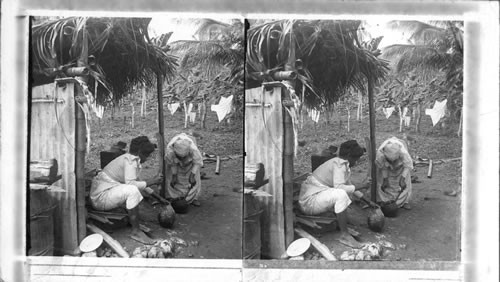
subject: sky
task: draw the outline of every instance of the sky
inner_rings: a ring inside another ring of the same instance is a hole
[[[170,37],[169,42],[172,42],[180,40],[195,40],[194,35],[197,28],[195,21],[195,19],[183,18],[171,18],[163,16],[158,17],[153,17],[149,25],[149,33],[152,38],[156,37],[168,32],[173,32],[172,36]],[[211,18],[217,21],[228,23],[232,21],[229,19]]]

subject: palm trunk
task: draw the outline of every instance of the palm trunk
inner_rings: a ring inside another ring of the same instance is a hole
[[[402,107],[398,105],[399,116],[400,120],[399,130],[400,134],[403,130],[403,122],[404,120],[403,113],[401,108]]]
[[[131,116],[131,127],[132,129],[135,128],[135,110],[134,103],[133,100],[130,104],[132,109]]]
[[[350,132],[350,110],[349,105],[350,104],[346,103],[347,115],[347,132]]]
[[[330,111],[330,106],[327,106],[325,110],[325,120],[327,125],[331,124],[330,123],[330,119],[332,118],[332,113]]]
[[[186,102],[183,102],[184,111],[185,115],[185,119],[184,128],[186,129],[188,126],[189,115],[188,108],[186,104]]]
[[[360,91],[358,93],[358,99],[357,116],[357,121],[361,121],[362,119],[362,103],[363,105],[362,95]]]
[[[205,129],[206,123],[206,117],[207,113],[206,109],[207,107],[206,103],[207,103],[206,99],[203,99],[201,103],[199,105],[199,110],[201,126],[202,129]]]
[[[142,90],[141,111],[140,114],[141,117],[144,117],[146,113],[147,99],[147,94],[146,87],[147,86],[143,85]]]
[[[415,109],[416,114],[415,121],[415,129],[417,133],[420,133],[420,124],[422,116],[421,110],[422,104],[421,106],[421,102],[418,102],[416,106],[416,111]]]

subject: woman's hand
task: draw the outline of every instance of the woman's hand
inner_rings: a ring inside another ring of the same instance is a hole
[[[390,184],[388,178],[383,178],[383,181],[381,186],[381,190],[385,192],[386,187],[387,188],[390,188]]]
[[[173,188],[175,188],[175,186],[178,182],[178,178],[177,174],[173,174],[170,182],[170,186]]]
[[[196,185],[196,177],[195,173],[191,172],[189,178],[189,182],[192,186]]]
[[[399,186],[400,186],[402,190],[406,189],[407,185],[406,184],[406,178],[402,176],[399,181]]]
[[[148,186],[160,184],[163,182],[163,177],[162,175],[158,175],[147,181],[146,180],[147,186]]]

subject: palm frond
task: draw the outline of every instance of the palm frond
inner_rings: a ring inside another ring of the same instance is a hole
[[[183,40],[170,43],[170,48],[171,52],[179,57],[180,61],[180,68],[184,70],[187,69],[191,69],[197,67],[209,77],[213,76],[217,73],[219,69],[223,68],[229,65],[229,67],[243,65],[244,58],[242,52],[230,48],[226,48],[218,41],[195,41]]]
[[[250,28],[247,34],[246,73],[248,86],[252,86],[260,82],[272,80],[270,72],[282,69],[289,58],[289,51],[291,47],[295,47],[295,57],[303,62],[303,69],[298,70],[299,78],[298,89],[302,89],[302,85],[306,86],[305,103],[314,107],[323,104],[331,104],[338,100],[350,86],[360,89],[364,89],[363,76],[375,82],[383,78],[388,69],[386,62],[377,58],[375,54],[362,48],[357,36],[360,21],[282,20],[269,22]]]
[[[119,100],[137,83],[144,83],[149,86],[154,84],[155,73],[159,73],[166,77],[171,77],[175,70],[176,58],[152,43],[146,30],[151,19],[145,18],[93,18],[73,17],[43,23],[32,26],[32,40],[31,48],[33,60],[34,85],[42,84],[59,76],[64,76],[64,68],[74,66],[81,53],[83,34],[88,38],[88,55],[94,57],[96,64],[88,66],[92,78],[89,82],[89,89],[96,89],[99,94],[96,98],[99,103],[104,103],[111,100]],[[48,69],[56,70],[49,73]]]

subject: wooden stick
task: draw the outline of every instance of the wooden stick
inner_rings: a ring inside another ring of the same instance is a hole
[[[120,257],[129,258],[129,254],[124,250],[121,244],[99,228],[94,225],[90,223],[87,223],[87,228],[93,232],[101,235],[106,243],[108,244],[111,249],[117,253]]]
[[[371,146],[370,139],[367,137],[364,138],[364,139],[367,152],[368,157],[371,158]],[[369,161],[368,162],[367,175],[367,179],[371,177],[371,168],[372,164],[371,160]]]
[[[370,146],[371,150],[370,152],[371,174],[372,181],[371,186],[371,199],[373,202],[377,202],[376,195],[377,184],[376,173],[375,161],[376,155],[376,151],[375,118],[374,98],[372,81],[368,78],[368,95],[369,101],[370,133]]]
[[[159,161],[160,165],[160,171],[163,177],[163,181],[160,184],[160,193],[163,197],[166,193],[166,185],[164,157],[164,142],[165,138],[164,131],[164,125],[163,102],[163,83],[164,77],[158,72],[156,76],[157,82],[157,87],[158,113],[159,139],[158,139],[159,157],[162,157]],[[158,134],[157,137],[158,138]]]
[[[220,173],[220,158],[218,155],[216,158],[216,163],[215,174],[219,175]]]
[[[308,226],[312,228],[321,229],[322,229],[322,227],[318,225],[314,222],[308,219],[299,217],[295,217],[296,222],[301,223]]]
[[[333,254],[331,252],[328,247],[323,244],[320,242],[315,238],[302,229],[298,227],[297,226],[294,230],[301,237],[309,239],[314,248],[324,257],[328,260],[335,261],[337,260]]]

